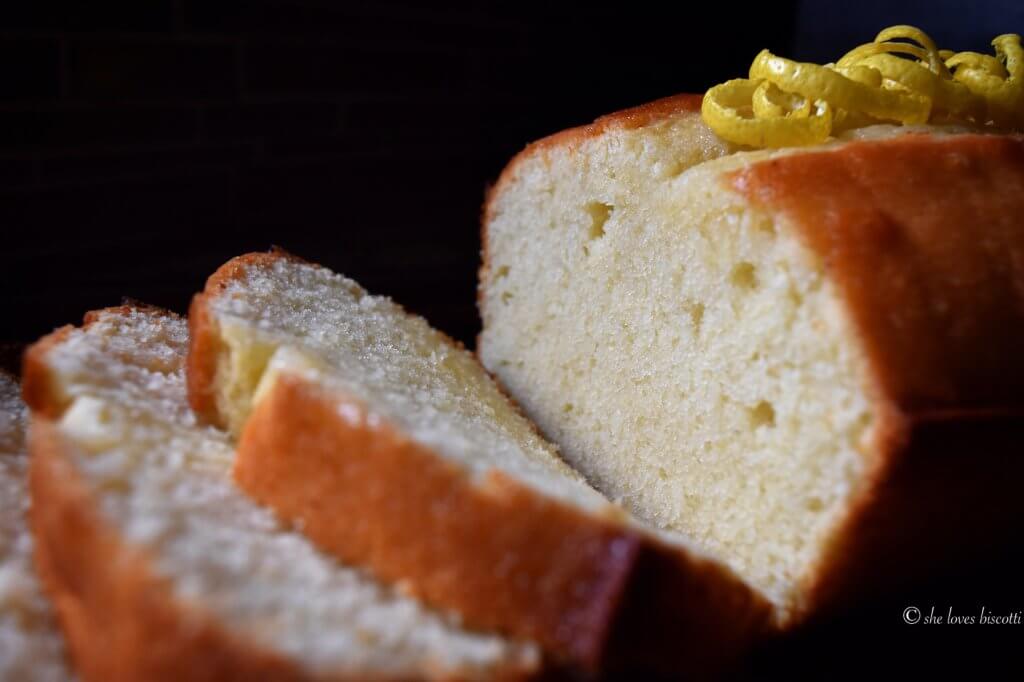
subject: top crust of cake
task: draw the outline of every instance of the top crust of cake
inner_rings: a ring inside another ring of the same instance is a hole
[[[553,134],[531,143],[507,165],[514,166],[518,158],[528,156],[542,149],[557,147],[570,147],[588,138],[597,137],[613,129],[632,129],[644,127],[665,119],[682,114],[699,114],[703,96],[694,94],[677,94],[599,117],[592,123],[564,130]]]
[[[664,120],[683,115],[700,116],[702,95],[684,93],[666,97],[599,117],[592,123],[564,130],[553,134],[530,143],[507,164],[495,184],[489,189],[484,205],[484,227],[488,223],[492,197],[501,192],[505,184],[511,181],[517,167],[522,160],[549,149],[562,148],[573,148],[588,139],[598,137],[612,130],[627,130],[645,127]]]

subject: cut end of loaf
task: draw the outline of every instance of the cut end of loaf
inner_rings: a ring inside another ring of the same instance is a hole
[[[839,523],[865,472],[864,450],[876,419],[869,400],[866,363],[823,264],[778,216],[755,208],[726,188],[722,174],[768,153],[736,153],[715,140],[698,117],[681,115],[638,129],[610,131],[572,146],[547,148],[518,161],[486,209],[486,266],[481,273],[481,358],[578,469],[600,489],[643,518],[692,538],[702,548],[724,559],[776,604],[783,620],[801,609],[801,588],[821,556],[830,531]]]

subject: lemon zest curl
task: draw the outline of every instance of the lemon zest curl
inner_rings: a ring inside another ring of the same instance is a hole
[[[883,29],[873,41],[850,50],[834,64],[820,65],[793,61],[762,50],[754,59],[747,79],[735,79],[710,88],[704,98],[701,111],[705,121],[720,137],[739,144],[756,147],[799,146],[817,144],[842,131],[879,123],[920,124],[930,122],[954,122],[1008,129],[1024,129],[1024,51],[1019,34],[1003,34],[992,40],[996,55],[940,50],[925,32],[913,26],[898,25]]]

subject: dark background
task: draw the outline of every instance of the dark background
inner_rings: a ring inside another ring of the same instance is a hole
[[[990,38],[1007,31],[1024,32],[1024,2],[799,2],[772,0],[758,3],[682,2],[457,3],[286,1],[140,0],[131,3],[57,2],[4,2],[0,13],[0,225],[2,240],[0,342],[26,342],[125,296],[183,311],[208,274],[229,257],[275,244],[352,276],[373,292],[388,294],[470,345],[479,325],[474,303],[480,209],[485,190],[510,157],[530,141],[608,112],[682,91],[701,92],[716,82],[743,75],[761,47],[799,59],[829,62],[891,23],[915,23],[947,47],[988,52]],[[945,677],[953,661],[966,661],[971,675],[1006,651],[1001,641],[1023,642],[1024,626],[953,631],[902,624],[904,605],[1013,610],[1024,604],[998,575],[1020,575],[1019,551],[952,578],[925,586],[769,649],[753,662],[753,677],[856,677],[866,673]],[[1020,678],[1019,659],[1009,676]]]
[[[388,294],[459,339],[470,342],[478,325],[474,293],[479,250],[479,214],[486,186],[527,142],[608,112],[681,91],[702,91],[711,84],[744,71],[761,44],[790,53],[796,16],[793,2],[774,2],[741,13],[721,5],[699,20],[685,3],[653,4],[644,12],[629,11],[624,3],[487,4],[473,1],[431,6],[414,2],[140,0],[130,4],[4,2],[0,56],[0,215],[8,256],[1,276],[7,298],[0,338],[28,340],[126,296],[183,311],[208,274],[233,255],[275,244],[351,276],[373,292]]]
[[[795,58],[828,61],[892,23],[919,23],[945,46],[987,51],[992,36],[1010,30],[1024,30],[1024,2],[758,2],[613,2],[484,3],[344,2],[321,0],[144,0],[120,3],[31,1],[0,3],[0,224],[2,243],[0,341],[31,341],[56,326],[79,320],[84,310],[117,303],[126,296],[183,311],[205,277],[230,256],[275,244],[350,275],[373,292],[388,294],[469,344],[479,326],[474,304],[479,212],[485,189],[510,157],[529,141],[611,111],[682,91],[701,92],[718,81],[742,75],[762,46]]]

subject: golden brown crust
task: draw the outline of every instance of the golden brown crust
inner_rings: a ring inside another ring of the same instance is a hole
[[[344,561],[371,564],[384,579],[395,582],[411,577],[409,589],[428,600],[465,613],[482,628],[506,628],[513,622],[522,636],[548,639],[561,625],[572,640],[558,643],[560,650],[604,639],[609,610],[621,591],[640,541],[634,537],[622,537],[610,526],[591,532],[586,521],[500,475],[475,487],[465,472],[382,423],[373,423],[359,403],[323,395],[301,380],[283,375],[270,394],[257,404],[239,443],[235,477],[242,488],[300,526],[306,534]],[[571,562],[550,572],[547,563],[558,563],[564,550]],[[517,584],[503,577],[514,572],[523,581]],[[520,554],[518,549],[533,545],[539,551]],[[547,581],[531,580],[543,574]],[[339,413],[360,415],[338,418]]]
[[[1024,515],[1014,503],[1024,472],[1019,443],[1024,432],[1024,296],[1024,141],[1017,137],[908,135],[896,138],[851,143],[837,149],[785,156],[755,164],[730,175],[728,184],[757,204],[787,216],[803,241],[820,256],[844,303],[869,362],[877,428],[868,463],[869,474],[817,566],[808,574],[805,614],[823,613],[863,593],[895,587],[930,566],[934,568],[1024,528]]]
[[[628,130],[644,127],[683,113],[699,113],[703,96],[694,94],[677,94],[599,117],[593,123],[564,130],[531,143],[512,159],[502,173],[495,187],[500,187],[503,181],[520,161],[543,149],[574,147],[588,139],[597,137],[612,129]]]
[[[223,350],[215,322],[210,314],[206,299],[210,294],[203,292],[195,296],[190,305],[188,317],[190,337],[186,377],[188,399],[191,407],[201,421],[223,429],[227,428],[226,419],[220,414],[216,404],[216,377],[217,361]]]
[[[497,471],[477,482],[429,449],[407,439],[393,427],[368,414],[360,404],[286,375],[256,405],[238,445],[235,478],[244,490],[302,528],[309,537],[342,560],[367,565],[386,581],[399,582],[426,602],[457,611],[472,625],[539,641],[549,651],[593,670],[603,665],[644,666],[663,671],[710,670],[725,665],[767,626],[768,606],[721,565],[694,558],[611,521],[586,514],[538,494]]]
[[[243,276],[248,268],[267,265],[281,259],[305,262],[300,258],[273,246],[268,252],[255,252],[236,257],[223,265],[207,279],[205,290],[196,295],[191,302],[188,318],[190,334],[190,346],[188,355],[186,376],[188,399],[193,410],[202,421],[223,428],[228,426],[217,408],[216,401],[215,375],[219,356],[222,350],[220,338],[215,321],[209,313],[207,299],[220,293],[228,283]]]
[[[61,414],[66,406],[53,385],[45,358],[53,347],[61,343],[74,331],[74,327],[67,325],[56,330],[29,347],[24,354],[22,368],[22,399],[34,413],[50,418],[56,418]]]
[[[487,189],[481,213],[481,266],[478,271],[477,305],[479,312],[483,310],[484,283],[487,278],[490,267],[490,255],[487,226],[491,223],[493,201],[512,180],[515,170],[522,161],[540,151],[555,148],[574,148],[586,140],[599,136],[612,129],[629,130],[644,127],[684,113],[700,114],[702,95],[684,93],[666,97],[641,105],[611,113],[600,117],[590,124],[567,129],[530,143],[507,163],[497,181]]]
[[[906,135],[885,140],[854,142],[834,150],[784,156],[739,170],[730,180],[733,187],[753,202],[787,215],[805,243],[822,258],[845,303],[862,341],[880,394],[909,414],[944,409],[986,409],[1024,406],[1024,224],[1024,139],[990,135]]]
[[[31,515],[37,569],[52,600],[81,679],[107,682],[121,680],[308,680],[295,666],[232,637],[201,609],[174,598],[169,584],[154,573],[149,556],[129,545],[100,516],[98,502],[82,482],[69,459],[70,445],[62,441],[51,421],[34,416],[31,437],[30,487],[33,500]]]

